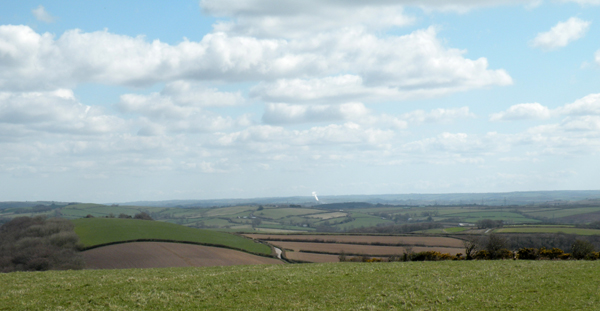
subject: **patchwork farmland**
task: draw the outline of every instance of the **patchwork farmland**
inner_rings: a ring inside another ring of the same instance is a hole
[[[265,234],[245,234],[249,237],[269,243],[284,250],[284,255],[288,260],[306,262],[338,262],[338,256],[343,254],[360,256],[379,257],[399,256],[407,252],[435,251],[454,255],[464,252],[464,242],[459,239],[446,237],[424,236],[392,236],[370,235],[290,235]]]

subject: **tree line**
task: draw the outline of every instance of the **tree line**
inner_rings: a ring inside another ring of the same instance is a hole
[[[71,222],[65,219],[53,218],[49,219],[45,216],[37,216],[35,217],[18,217],[0,226],[0,272],[80,269],[84,268],[84,260],[78,250],[81,246],[79,238],[73,230],[74,226]]]

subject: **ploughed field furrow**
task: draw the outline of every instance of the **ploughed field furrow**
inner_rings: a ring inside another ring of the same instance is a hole
[[[187,267],[222,266],[265,264],[281,264],[281,260],[254,255],[239,251],[223,248],[189,244],[160,242],[133,242],[100,247],[82,252],[86,262],[86,269],[117,269],[142,268]]]

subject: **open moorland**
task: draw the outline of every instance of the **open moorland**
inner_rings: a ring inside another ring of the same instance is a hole
[[[39,273],[23,272],[0,274],[0,310],[81,310],[100,309],[123,310],[129,309],[150,310],[355,310],[580,310],[595,309],[600,303],[599,291],[600,261],[511,261],[456,261],[389,263],[347,263],[325,264],[235,266],[227,267],[146,269],[65,271],[51,271]]]

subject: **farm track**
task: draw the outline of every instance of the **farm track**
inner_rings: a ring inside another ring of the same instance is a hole
[[[280,260],[250,254],[230,249],[190,244],[159,242],[134,242],[128,243],[111,245],[92,249],[82,252],[85,260],[87,269],[118,269],[143,268],[188,267],[222,266],[239,265],[270,264],[283,264]]]

